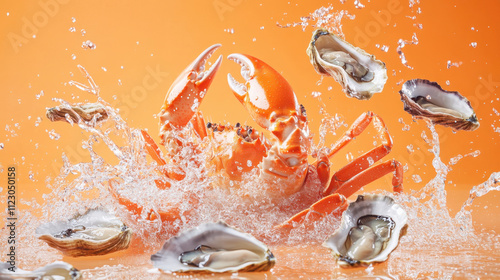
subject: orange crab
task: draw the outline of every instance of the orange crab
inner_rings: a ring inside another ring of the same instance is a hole
[[[209,137],[215,142],[219,138],[232,139],[232,152],[213,159],[211,163],[233,180],[237,180],[245,173],[258,165],[260,179],[269,184],[266,195],[273,196],[291,195],[302,188],[309,172],[316,172],[323,187],[323,198],[277,227],[284,228],[291,228],[304,222],[306,217],[313,220],[335,212],[340,213],[347,208],[347,198],[353,194],[363,186],[393,171],[393,192],[402,192],[403,171],[401,164],[394,159],[372,166],[376,162],[389,153],[393,145],[392,140],[382,119],[372,112],[363,113],[327,153],[319,155],[313,163],[309,163],[307,153],[310,149],[311,141],[305,109],[298,101],[289,83],[274,69],[255,57],[241,54],[231,54],[227,58],[240,64],[244,83],[239,83],[228,73],[228,83],[237,98],[261,127],[271,132],[271,139],[267,139],[260,133],[252,128],[240,125],[228,126],[206,123],[197,109],[221,64],[221,55],[208,71],[204,71],[207,60],[221,46],[216,44],[203,51],[180,75],[169,89],[159,115],[161,144],[166,147],[168,156],[173,156],[186,145],[192,145],[172,136],[172,131],[178,131],[190,123],[193,129],[191,136],[202,138]],[[330,160],[339,150],[364,131],[371,122],[382,140],[381,144],[354,160],[330,176]],[[159,148],[153,139],[146,131],[142,131],[148,153],[161,167],[167,162],[162,156]],[[141,214],[143,210],[140,206],[121,196],[110,183],[111,193],[130,211],[136,214]],[[149,219],[157,219],[157,213],[163,222],[173,221],[180,217],[178,211],[175,207],[167,212],[150,212]],[[182,180],[184,176],[183,172],[164,171],[166,177],[176,180]],[[156,180],[157,188],[169,188],[168,183]],[[194,145],[193,151],[198,152],[199,148]]]

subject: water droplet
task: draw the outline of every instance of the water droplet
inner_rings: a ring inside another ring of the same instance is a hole
[[[48,131],[49,137],[54,140],[58,140],[60,137],[60,135],[58,133],[57,134],[53,128],[51,131]]]
[[[37,117],[37,120],[35,122],[35,127],[38,127],[42,121],[42,118],[41,117]]]
[[[4,143],[0,143],[0,150],[4,149]]]
[[[472,42],[468,45],[471,46],[474,48],[478,47],[477,46],[477,42]]]
[[[313,91],[312,94],[313,97],[318,98],[320,95],[321,97],[321,92],[315,91]]]
[[[262,26],[261,25],[260,30],[264,30],[264,26]]]
[[[374,164],[374,160],[370,157],[368,157],[367,160],[369,164],[369,166],[372,166]]]
[[[452,67],[457,67],[457,68],[461,66],[462,65],[462,61],[457,62],[453,62],[450,60],[448,60],[447,63],[447,68],[450,69]]]
[[[450,81],[448,80],[447,79],[445,83],[447,83],[445,84],[449,86],[450,85]]]
[[[121,79],[118,79],[118,85],[120,85],[121,87],[122,83]]]
[[[74,54],[72,54],[71,57],[74,61],[76,59],[76,55]]]
[[[355,159],[354,158],[351,152],[350,152],[346,154],[346,158],[348,162],[351,162]]]
[[[82,46],[80,46],[84,49],[88,49],[92,50],[96,48],[96,45],[92,42],[89,40],[82,42]]]
[[[86,32],[85,29],[81,29],[81,32],[82,36],[85,36]]]
[[[101,67],[101,69],[105,72],[107,72],[107,69],[105,67]]]
[[[193,105],[191,106],[191,110],[194,112],[196,112],[200,104],[198,99],[196,98],[195,97]]]
[[[420,176],[418,175],[412,175],[412,179],[415,183],[419,183],[423,181],[422,180]]]
[[[29,179],[33,181],[35,181],[34,177],[34,173],[31,171],[29,171]]]
[[[412,144],[409,144],[407,147],[408,154],[409,152],[410,154],[414,152],[414,148]]]
[[[37,101],[40,97],[44,95],[44,91],[42,89],[39,94],[36,95],[36,96]]]
[[[361,9],[365,7],[362,3],[359,2],[359,0],[355,0],[354,3],[354,4],[357,9]]]
[[[71,19],[73,23],[76,22],[76,18],[72,17]]]
[[[247,166],[250,167],[252,166],[252,164],[251,160],[247,160]]]
[[[69,30],[71,32],[76,32],[76,28],[74,27],[70,27]]]

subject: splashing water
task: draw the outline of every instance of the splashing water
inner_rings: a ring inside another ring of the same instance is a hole
[[[315,28],[323,28],[327,30],[332,33],[336,34],[345,40],[345,36],[342,31],[342,19],[346,17],[352,20],[355,19],[355,16],[350,14],[347,10],[343,10],[332,12],[334,8],[331,5],[327,7],[322,7],[309,14],[308,16],[301,17],[301,22],[291,23],[283,25],[277,22],[277,27],[285,28],[301,26],[304,32],[308,25],[312,22],[311,26]]]
[[[418,39],[416,33],[414,33],[411,41],[400,39],[398,42],[397,53],[398,53],[402,64],[410,69],[413,69],[413,67],[409,65],[404,54],[403,49],[406,45],[417,45],[418,43]]]
[[[328,216],[315,222],[312,228],[298,227],[285,234],[273,229],[275,225],[281,223],[319,199],[321,185],[316,173],[310,172],[305,186],[297,193],[288,197],[273,198],[265,194],[262,183],[255,179],[259,176],[257,167],[243,176],[243,181],[230,181],[212,167],[197,163],[210,162],[213,154],[231,148],[226,142],[221,147],[207,139],[179,137],[190,134],[191,128],[190,124],[173,136],[190,147],[194,145],[209,153],[193,153],[192,149],[186,148],[161,167],[149,159],[141,131],[131,127],[122,119],[117,110],[99,96],[99,88],[85,70],[79,66],[89,83],[69,82],[74,86],[97,97],[97,102],[105,107],[108,117],[107,122],[85,121],[79,120],[71,129],[79,128],[91,134],[81,145],[89,152],[91,162],[72,163],[63,153],[63,164],[59,176],[49,181],[47,187],[52,191],[43,196],[44,203],[24,200],[20,202],[29,206],[32,210],[21,213],[18,238],[24,241],[19,244],[18,255],[30,257],[21,259],[21,266],[27,269],[36,268],[61,258],[60,254],[38,239],[32,234],[39,225],[56,220],[66,220],[77,213],[83,213],[89,208],[104,207],[124,221],[135,233],[131,252],[141,252],[130,265],[109,265],[85,271],[87,277],[98,275],[105,269],[108,277],[120,275],[120,271],[137,271],[136,266],[151,266],[149,256],[159,248],[165,240],[176,233],[206,222],[221,220],[256,236],[276,248],[276,253],[284,265],[272,271],[280,274],[285,267],[307,271],[307,260],[315,260],[316,265],[322,264],[326,272],[332,273],[333,259],[318,245],[338,227],[340,222],[338,216]],[[443,261],[429,266],[429,260],[439,259],[444,251],[452,248],[464,253],[459,257],[477,258],[466,251],[486,240],[498,247],[500,243],[497,236],[475,234],[472,225],[471,208],[475,199],[493,190],[500,190],[500,173],[493,173],[488,181],[473,188],[461,211],[454,218],[450,217],[446,204],[445,182],[452,165],[462,158],[479,156],[479,151],[451,159],[449,165],[444,164],[440,157],[439,137],[432,123],[428,122],[431,138],[422,132],[422,137],[430,147],[429,151],[434,155],[433,164],[437,175],[418,192],[395,195],[383,192],[392,197],[406,209],[409,215],[409,228],[407,234],[401,238],[400,245],[384,266],[377,266],[361,273],[378,274],[382,269],[384,274],[404,273],[407,277],[432,274],[445,276],[452,272],[442,269]],[[346,124],[341,116],[330,116],[325,113],[321,123],[319,144],[312,147],[312,153],[317,154],[327,147],[325,138]],[[142,207],[144,211],[139,214],[130,212],[120,205],[110,190],[110,185],[121,196]],[[179,212],[179,218],[169,223],[148,219],[148,213],[168,212],[173,209]],[[96,152],[98,146],[105,145],[118,160],[110,162]],[[163,175],[164,171],[184,172],[185,178],[178,181],[167,178]],[[171,186],[165,189],[158,189],[155,181],[168,182]],[[412,254],[416,250],[431,253],[425,256]],[[297,249],[289,252],[290,245],[301,250],[301,256],[297,257]],[[67,102],[58,99],[62,106],[70,106]],[[6,253],[2,247],[0,254]],[[229,187],[213,187],[221,185]]]

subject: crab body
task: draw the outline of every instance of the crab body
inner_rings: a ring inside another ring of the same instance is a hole
[[[299,104],[297,98],[290,85],[279,73],[266,63],[252,56],[240,54],[231,54],[227,58],[241,65],[241,74],[245,81],[240,83],[228,73],[228,83],[235,96],[261,128],[269,131],[271,136],[268,140],[256,129],[238,124],[233,126],[205,122],[198,109],[222,61],[221,55],[208,71],[204,71],[206,61],[221,45],[213,45],[203,52],[181,73],[168,92],[160,112],[160,138],[167,151],[165,159],[161,154],[160,150],[151,136],[147,132],[142,131],[148,154],[161,166],[165,165],[168,158],[174,160],[180,149],[188,147],[194,154],[204,152],[202,148],[188,141],[180,141],[177,134],[174,138],[172,131],[179,131],[188,124],[192,126],[192,135],[180,135],[186,137],[208,138],[215,145],[214,157],[208,162],[199,162],[195,164],[215,166],[216,172],[224,172],[230,180],[239,180],[245,173],[259,167],[259,175],[257,179],[264,183],[266,195],[272,197],[289,196],[301,190],[309,173],[316,172],[323,187],[322,199],[276,227],[291,228],[307,220],[316,219],[334,213],[340,213],[347,208],[347,199],[364,185],[388,173],[393,173],[393,191],[398,192],[402,191],[402,168],[398,161],[392,160],[374,166],[370,166],[389,153],[392,146],[392,140],[382,120],[372,112],[363,113],[345,134],[329,150],[318,155],[313,163],[309,163],[308,158],[311,148],[312,138],[310,134],[305,108]],[[330,174],[330,160],[336,153],[364,130],[372,122],[380,136],[382,144],[359,157],[337,172]],[[174,206],[171,211],[152,213],[148,216],[151,220],[159,218],[164,222],[170,222],[178,218],[179,212]],[[141,214],[143,210],[140,206],[122,197],[110,184],[111,191],[121,204],[134,213]],[[181,172],[164,171],[165,176],[174,180],[182,180],[185,174]],[[160,180],[156,181],[158,188],[168,188],[169,184]],[[221,142],[230,145],[217,145]]]

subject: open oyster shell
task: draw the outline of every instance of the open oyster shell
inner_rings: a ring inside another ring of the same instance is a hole
[[[266,271],[272,268],[275,263],[275,258],[267,246],[252,236],[230,227],[221,221],[217,223],[208,223],[182,233],[178,236],[172,238],[167,241],[159,252],[150,257],[155,267],[163,271],[178,272],[233,272]]]
[[[57,261],[53,263],[40,268],[33,271],[28,271],[16,268],[14,273],[8,269],[12,266],[7,263],[0,263],[0,279],[4,280],[25,279],[47,279],[76,280],[82,278],[80,271],[79,271],[71,265],[65,262]]]
[[[404,104],[404,110],[418,118],[429,118],[433,123],[451,127],[457,130],[475,130],[480,126],[475,113],[468,100],[459,93],[454,91],[444,91],[438,83],[422,79],[414,79],[405,82],[400,92],[401,98]]]
[[[324,29],[319,29],[314,32],[308,49],[306,51],[315,70],[320,74],[333,77],[337,82],[341,84],[345,93],[350,97],[354,97],[358,99],[369,99],[374,94],[382,91],[387,80],[387,70],[385,64],[363,50],[350,44]]]
[[[68,221],[58,221],[44,224],[37,228],[36,233],[39,239],[43,240],[50,246],[60,251],[64,254],[73,257],[103,255],[122,250],[127,249],[130,244],[132,234],[132,230],[117,218],[105,210],[99,209],[90,209],[84,215],[79,215]]]
[[[330,248],[339,265],[344,266],[368,265],[372,263],[381,262],[385,261],[393,250],[397,247],[400,237],[406,233],[407,221],[407,216],[406,211],[391,198],[387,196],[374,194],[376,195],[359,195],[356,201],[350,204],[347,210],[343,213],[340,227],[326,240],[323,246]]]

